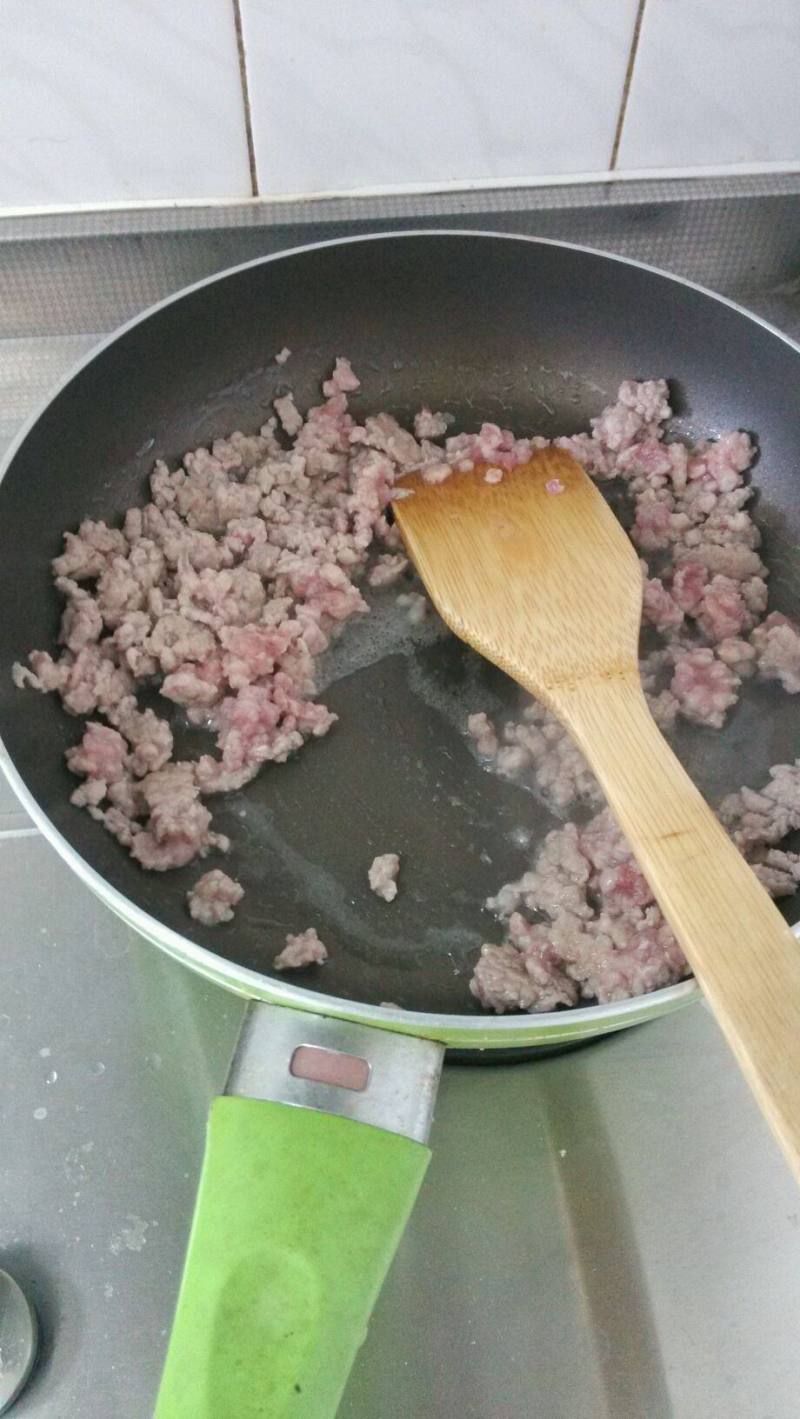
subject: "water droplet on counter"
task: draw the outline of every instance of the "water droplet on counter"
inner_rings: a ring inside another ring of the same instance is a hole
[[[93,1077],[101,1077],[106,1071],[106,1065],[102,1062],[98,1061],[91,1067],[90,1072]]]
[[[53,1069],[47,1075],[44,1082],[48,1085],[52,1085],[57,1081],[58,1077],[57,1071]]]
[[[47,1109],[43,1107],[38,1107],[33,1112],[33,1118],[38,1121],[44,1120],[47,1116]]]
[[[51,1054],[51,1049],[48,1047],[42,1047],[39,1051],[39,1056],[42,1058],[49,1058]]]

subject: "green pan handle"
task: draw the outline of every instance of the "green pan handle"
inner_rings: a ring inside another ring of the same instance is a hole
[[[409,1137],[332,1113],[259,1098],[223,1097],[213,1101],[196,1209],[172,1334],[154,1419],[328,1419],[334,1415],[355,1356],[364,1339],[371,1312],[431,1157],[427,1147]]]

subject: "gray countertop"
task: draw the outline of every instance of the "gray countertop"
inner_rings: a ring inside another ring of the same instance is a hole
[[[800,1197],[704,1005],[568,1054],[516,1065],[446,1067],[432,1137],[434,1160],[340,1409],[344,1419],[618,1419],[784,1419],[797,1414],[797,1338],[800,1315]],[[140,941],[79,883],[30,824],[6,785],[0,784],[0,1263],[24,1285],[39,1310],[43,1335],[42,1358],[14,1413],[25,1419],[146,1419],[152,1410],[199,1173],[207,1104],[224,1081],[243,1006]],[[22,320],[28,232],[10,244],[16,324],[0,334],[0,439],[8,438],[30,407],[95,337],[75,320],[69,273],[81,262],[52,256],[65,312],[45,331],[31,290],[31,323]],[[777,243],[769,261],[758,246],[758,280],[743,296],[792,331],[800,328],[786,241],[776,239],[774,208],[763,223]],[[688,265],[678,193],[673,204],[632,203],[627,230],[641,242],[644,212],[662,265],[670,229],[679,233],[675,270]],[[717,238],[707,209],[698,239],[706,281],[711,239],[733,270],[729,193],[720,205]],[[179,253],[156,269],[144,254],[146,277],[125,296],[132,309],[154,297],[153,280],[179,285],[186,273]],[[555,234],[585,239],[586,212],[563,205]],[[95,262],[107,259],[98,236],[50,235],[47,242],[96,241]],[[234,223],[214,259],[236,260]],[[754,243],[742,219],[737,240]],[[173,243],[197,239],[172,231]]]

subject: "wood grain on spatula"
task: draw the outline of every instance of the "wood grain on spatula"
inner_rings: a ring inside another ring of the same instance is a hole
[[[415,473],[401,482],[414,495],[394,502],[394,512],[406,546],[439,613],[454,632],[543,701],[568,728],[584,752],[781,1146],[800,1181],[800,944],[672,752],[652,719],[639,679],[637,653],[643,577],[635,549],[596,486],[575,461],[563,451],[548,448],[495,484],[485,483],[485,466],[429,486]]]

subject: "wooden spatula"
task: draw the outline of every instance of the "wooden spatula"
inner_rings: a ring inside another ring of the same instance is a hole
[[[414,494],[394,502],[395,515],[410,554],[440,615],[455,633],[533,693],[564,723],[584,752],[778,1140],[800,1181],[800,944],[668,746],[652,718],[640,684],[637,655],[642,598],[642,575],[636,551],[597,488],[574,460],[563,451],[547,449],[494,484],[486,483],[482,466],[432,487],[413,474],[399,485]]]

